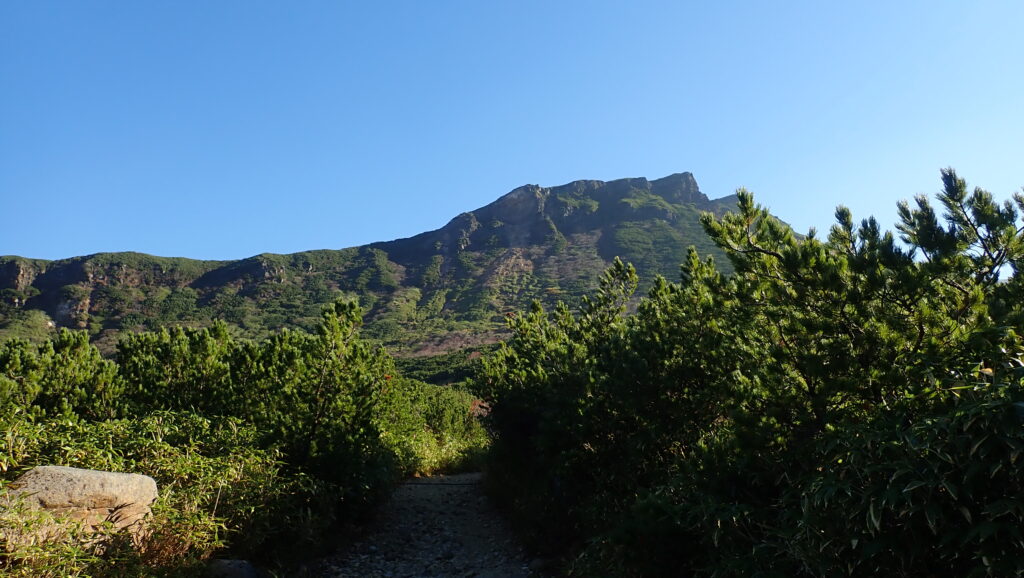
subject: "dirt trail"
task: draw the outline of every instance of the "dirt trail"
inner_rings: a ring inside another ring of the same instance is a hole
[[[362,539],[346,550],[320,562],[316,575],[325,578],[517,578],[531,576],[527,558],[508,528],[480,489],[481,473],[471,473],[414,479],[399,486]]]

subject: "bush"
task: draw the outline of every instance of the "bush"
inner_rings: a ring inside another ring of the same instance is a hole
[[[215,422],[196,414],[157,412],[143,418],[90,422],[72,420],[37,423],[10,420],[4,424],[7,435],[0,462],[10,479],[38,464],[57,465],[149,475],[157,481],[160,493],[150,524],[151,531],[137,552],[129,549],[104,555],[100,562],[110,564],[115,553],[121,563],[133,562],[151,568],[168,570],[196,566],[215,553],[271,560],[285,558],[296,542],[311,541],[331,524],[337,488],[304,475],[285,472],[276,452],[254,448],[255,431],[234,418]]]
[[[937,397],[948,397],[912,419],[901,410],[858,427],[851,427],[842,435],[823,438],[816,461],[831,466],[805,479],[786,499],[799,514],[797,539],[790,542],[794,555],[815,575],[864,575],[913,576],[918,575],[1011,576],[1024,574],[1024,536],[1020,527],[1024,516],[1024,463],[1017,458],[1024,447],[1024,391],[1020,361],[1011,358],[1014,370],[997,374],[993,380],[978,374],[979,382],[952,392],[936,392]]]
[[[89,344],[87,333],[62,329],[53,340],[36,345],[24,340],[13,339],[0,343],[0,416],[19,413],[40,417],[44,416],[55,417],[80,416],[90,419],[101,419],[115,416],[120,411],[118,406],[124,386],[118,375],[117,365],[102,358],[98,350]]]
[[[479,467],[490,440],[473,412],[475,397],[468,392],[451,387],[433,385],[403,378],[397,385],[396,394],[390,398],[391,403],[381,408],[385,442],[399,458],[402,471],[407,474],[430,474],[438,472],[450,473]]]
[[[942,219],[922,196],[915,207],[900,205],[902,247],[871,218],[855,228],[849,212],[841,207],[827,240],[797,236],[740,190],[737,213],[701,219],[711,239],[727,253],[735,273],[729,278],[691,251],[679,283],[656,280],[647,296],[628,314],[638,280],[632,268],[617,262],[606,274],[597,293],[575,313],[562,306],[548,315],[539,308],[510,320],[512,337],[484,366],[475,384],[492,405],[492,481],[538,545],[565,557],[573,575],[661,576],[1008,575],[1023,573],[1024,547],[1017,453],[1022,449],[1018,352],[1024,350],[1024,287],[1017,269],[1024,258],[1023,195],[1001,205],[980,188],[971,193],[953,171],[943,171]]]
[[[360,310],[353,303],[339,302],[326,308],[315,334],[285,331],[259,343],[235,341],[222,323],[207,329],[177,329],[125,336],[115,362],[103,359],[82,333],[64,331],[53,341],[38,346],[17,339],[0,344],[0,423],[6,431],[0,451],[0,477],[10,480],[35,465],[47,464],[147,474],[156,479],[160,490],[146,538],[138,547],[117,538],[88,544],[72,534],[67,540],[12,549],[1,562],[7,571],[27,575],[155,575],[193,572],[210,556],[236,556],[282,565],[323,540],[332,524],[358,517],[383,496],[402,475],[458,467],[464,456],[482,451],[487,438],[470,412],[472,397],[463,392],[407,380],[397,375],[391,357],[359,339]],[[9,512],[2,527],[15,531],[31,519]]]

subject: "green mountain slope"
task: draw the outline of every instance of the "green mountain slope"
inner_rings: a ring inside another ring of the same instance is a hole
[[[674,279],[690,245],[726,264],[698,224],[701,211],[720,213],[733,207],[734,196],[709,201],[689,172],[654,180],[578,181],[557,187],[524,186],[475,211],[463,213],[440,229],[408,238],[339,250],[318,250],[285,255],[263,254],[236,261],[206,261],[157,257],[136,253],[109,253],[52,261],[0,256],[0,338],[11,336],[41,337],[59,326],[87,329],[101,349],[111,350],[118,333],[178,324],[204,325],[223,318],[242,336],[259,337],[284,327],[313,328],[323,304],[345,294],[358,299],[367,311],[364,335],[386,344],[398,355],[432,354],[492,342],[501,338],[505,313],[525,308],[535,298],[550,305],[559,300],[572,303],[595,286],[597,277],[616,256],[633,263],[647,283],[658,273]]]

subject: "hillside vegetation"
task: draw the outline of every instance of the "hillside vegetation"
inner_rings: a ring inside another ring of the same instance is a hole
[[[152,475],[161,493],[141,544],[120,536],[99,540],[82,533],[47,541],[29,539],[47,527],[46,518],[17,507],[0,507],[0,574],[27,577],[199,575],[208,557],[246,557],[270,565],[285,565],[315,550],[336,526],[351,524],[405,475],[457,467],[482,453],[488,439],[471,413],[473,397],[464,391],[421,383],[398,375],[391,356],[359,339],[362,311],[352,302],[338,301],[325,308],[313,332],[282,331],[263,341],[238,341],[223,322],[204,329],[164,328],[157,332],[123,334],[114,360],[105,359],[82,331],[61,330],[53,339],[39,343],[17,338],[0,343],[0,494],[0,503],[10,505],[5,484],[36,465],[59,465]]]
[[[689,246],[724,257],[699,226],[700,211],[722,212],[734,199],[708,200],[688,172],[654,180],[580,181],[552,188],[529,185],[518,188],[485,207],[460,215],[443,228],[404,239],[339,250],[316,250],[287,255],[263,254],[237,261],[201,261],[126,253],[109,253],[52,261],[0,256],[0,337],[22,337],[42,342],[62,327],[85,330],[104,354],[114,353],[121,332],[151,331],[174,326],[206,327],[223,320],[232,336],[263,339],[284,328],[313,331],[323,306],[341,297],[358,301],[366,313],[365,338],[387,345],[395,355],[419,357],[497,342],[505,335],[504,313],[525,308],[536,298],[551,306],[559,300],[574,302],[597,286],[598,275],[617,256],[634,263],[646,278],[675,274]]]
[[[839,208],[829,236],[800,238],[741,191],[735,214],[702,217],[706,232],[727,256],[735,274],[723,276],[715,262],[690,251],[679,283],[657,279],[633,313],[625,309],[639,283],[634,267],[617,263],[605,273],[599,290],[576,311],[560,306],[547,313],[540,305],[508,321],[513,336],[486,363],[476,385],[491,403],[494,434],[490,480],[535,546],[563,559],[569,574],[580,576],[915,576],[1018,576],[1024,574],[1024,369],[1021,334],[1024,323],[1022,195],[1000,204],[947,169],[938,212],[924,196],[900,207],[899,242],[870,218],[856,226],[848,209]]]
[[[557,263],[579,233],[601,218],[602,190],[641,217],[698,210],[665,191],[659,183],[581,183],[546,191],[528,186],[457,220],[442,231],[349,252],[378,262],[359,301],[389,299],[383,311],[416,311],[426,296],[443,294],[445,303],[477,304],[486,317],[500,311],[510,337],[481,356],[451,355],[395,363],[380,343],[380,325],[370,341],[358,334],[363,311],[353,299],[337,299],[325,307],[310,330],[279,330],[262,339],[242,339],[239,326],[213,321],[208,327],[121,333],[113,357],[104,357],[84,330],[0,342],[0,479],[11,480],[22,470],[44,463],[147,473],[162,485],[150,533],[142,544],[74,537],[0,554],[0,571],[23,576],[191,575],[211,556],[248,557],[283,568],[298,553],[306,553],[336,524],[351,522],[374,505],[395,480],[416,471],[455,468],[480,456],[489,443],[472,410],[487,401],[490,444],[486,459],[490,488],[540,555],[555,560],[570,576],[832,577],[1024,576],[1024,195],[999,204],[986,190],[972,190],[951,169],[943,171],[937,209],[927,197],[900,204],[897,233],[884,232],[873,218],[856,224],[847,208],[836,209],[836,223],[825,237],[799,236],[741,190],[733,213],[707,211],[698,220],[714,249],[691,248],[683,258],[679,282],[644,276],[674,256],[650,250],[663,220],[618,220],[599,237],[646,247],[634,254],[652,260],[641,269],[617,258],[571,306],[555,300],[535,274],[516,291],[516,299],[473,301],[471,288]],[[25,536],[43,522],[16,507],[0,514],[0,537]],[[421,271],[396,266],[430,242],[442,242]],[[499,236],[491,264],[475,261],[482,235]],[[537,214],[584,215],[532,230]],[[22,302],[44,295],[45,283],[6,294]],[[451,383],[469,378],[466,388],[428,385],[408,376]],[[526,297],[546,296],[527,309],[505,310]],[[188,276],[169,261],[162,274]],[[452,270],[504,272],[461,277]],[[460,265],[445,270],[448,246]],[[223,266],[204,264],[203,279]],[[499,213],[504,225],[482,228]],[[439,323],[445,315],[423,318],[418,323]]]

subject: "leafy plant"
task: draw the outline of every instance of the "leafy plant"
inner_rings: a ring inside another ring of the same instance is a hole
[[[708,235],[728,256],[734,275],[722,276],[716,264],[691,249],[678,284],[656,279],[632,314],[625,308],[638,281],[630,268],[618,263],[604,276],[600,290],[575,313],[563,305],[547,315],[539,306],[508,321],[513,337],[485,363],[475,385],[493,406],[489,421],[495,436],[491,466],[499,492],[542,547],[571,556],[568,571],[580,575],[832,576],[865,574],[903,576],[1019,574],[1024,551],[1015,467],[1020,427],[1021,282],[1018,270],[1024,247],[1024,196],[999,204],[983,189],[968,193],[965,181],[946,169],[939,201],[946,211],[940,218],[925,198],[900,206],[902,245],[870,218],[855,226],[849,211],[840,207],[828,239],[797,235],[740,190],[735,213],[701,218]]]
[[[137,544],[113,535],[97,542],[72,532],[52,541],[12,544],[0,564],[15,575],[193,575],[212,555],[244,557],[283,565],[322,541],[331,525],[363,514],[401,475],[454,468],[483,451],[488,439],[471,411],[473,397],[464,392],[408,380],[399,376],[389,355],[359,339],[362,312],[352,301],[339,301],[324,309],[315,334],[287,330],[261,342],[237,341],[223,322],[199,329],[175,328],[126,336],[119,345],[116,361],[105,360],[82,332],[63,331],[53,340],[38,346],[19,339],[0,343],[0,423],[6,433],[0,446],[0,478],[11,479],[35,465],[48,464],[147,474],[155,478],[161,491],[143,541]],[[28,536],[34,520],[12,510],[0,526]]]

